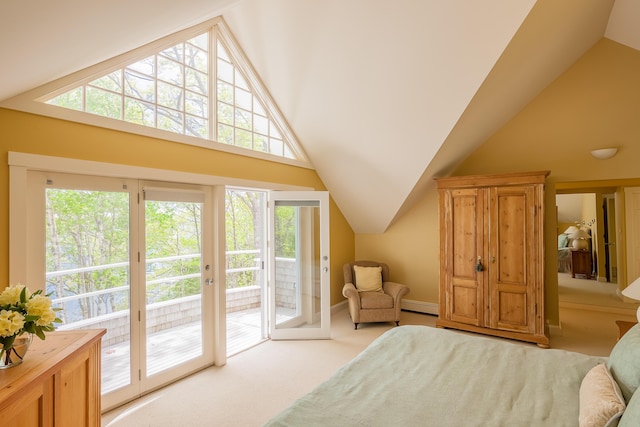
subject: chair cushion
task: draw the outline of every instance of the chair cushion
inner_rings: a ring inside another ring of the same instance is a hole
[[[359,292],[383,292],[382,285],[382,269],[380,266],[374,267],[366,267],[354,265],[355,279],[355,286]]]
[[[364,309],[385,309],[394,307],[394,302],[393,298],[389,295],[382,292],[360,292],[361,308]]]

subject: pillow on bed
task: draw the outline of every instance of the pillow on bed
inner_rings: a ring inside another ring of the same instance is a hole
[[[625,409],[625,401],[619,387],[604,364],[598,364],[587,373],[581,384],[579,395],[579,427],[611,427],[616,426]]]
[[[640,325],[637,324],[624,334],[616,344],[611,352],[607,363],[607,367],[621,390],[626,402],[628,402],[636,390],[640,385]]]
[[[569,241],[569,237],[565,234],[562,234],[558,235],[558,248],[564,248],[568,247]]]
[[[363,292],[383,292],[382,285],[382,267],[379,266],[375,267],[366,267],[354,265],[355,279],[355,285],[358,291]]]
[[[627,407],[620,420],[618,427],[638,427],[638,420],[640,420],[640,392],[636,392],[638,393],[634,393],[627,405]]]

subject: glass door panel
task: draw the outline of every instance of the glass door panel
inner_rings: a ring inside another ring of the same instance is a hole
[[[145,288],[144,286],[146,349],[146,378],[164,371],[172,369],[186,362],[203,356],[204,352],[202,321],[203,317],[202,236],[202,223],[204,200],[204,194],[196,192],[183,192],[171,190],[144,188],[145,246]]]
[[[226,230],[226,299],[227,355],[232,355],[251,347],[267,338],[266,320],[267,316],[265,267],[266,257],[266,192],[234,188],[226,190],[225,206]]]
[[[54,307],[62,308],[58,315],[64,323],[58,329],[83,329],[106,328],[107,332],[102,341],[102,394],[105,395],[132,385],[131,343],[130,244],[130,195],[127,185],[121,181],[103,179],[96,182],[90,179],[83,180],[83,189],[78,187],[77,178],[61,175],[46,180],[45,195],[45,223],[46,292],[52,294]]]
[[[270,223],[271,240],[270,299],[271,314],[270,330],[272,339],[329,338],[330,333],[329,250],[328,225],[328,194],[324,192],[272,192]]]

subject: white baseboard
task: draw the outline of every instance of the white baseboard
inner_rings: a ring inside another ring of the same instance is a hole
[[[331,307],[331,314],[334,314],[339,311],[344,309],[348,304],[348,300],[345,299],[339,303],[336,304]]]
[[[411,311],[428,314],[435,315],[439,315],[439,304],[406,299],[403,299],[401,305],[401,309]]]
[[[403,299],[401,305],[401,309],[421,313],[434,315],[438,315],[439,311],[439,304],[412,300]],[[333,314],[339,311],[344,309],[348,304],[348,300],[344,300],[336,304],[331,307],[331,313]]]

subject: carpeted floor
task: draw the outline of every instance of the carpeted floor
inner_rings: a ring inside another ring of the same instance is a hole
[[[227,365],[220,367],[211,367],[105,414],[102,419],[102,427],[226,426],[241,427],[260,426],[273,416],[291,404],[294,400],[313,389],[360,352],[377,337],[392,327],[393,323],[363,324],[355,331],[345,308],[332,314],[332,340],[291,341],[267,341],[251,349],[229,358]],[[634,320],[636,316],[627,316],[599,311],[587,311],[569,308],[561,308],[562,329],[551,336],[551,347],[601,356],[607,356],[616,341],[618,332],[615,320]],[[414,324],[435,327],[435,316],[402,311],[401,324]]]
[[[631,300],[623,301],[617,290],[617,284],[604,282],[599,282],[593,279],[571,278],[571,273],[558,273],[560,307],[581,308],[582,305],[591,310],[633,314],[637,310],[638,304],[630,301]]]

